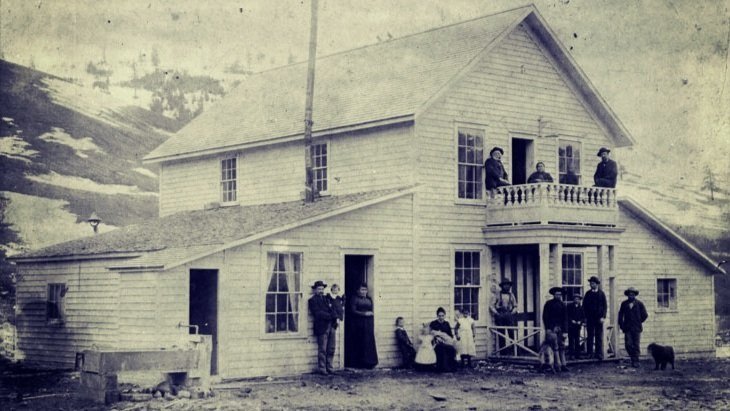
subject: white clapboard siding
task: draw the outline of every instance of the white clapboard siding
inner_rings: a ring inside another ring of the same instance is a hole
[[[456,148],[455,124],[486,129],[485,157],[493,146],[503,147],[506,151],[503,162],[510,173],[510,135],[528,135],[535,139],[535,161],[544,161],[549,172],[557,179],[557,138],[538,138],[538,117],[549,122],[549,132],[575,137],[583,143],[582,162],[584,175],[594,160],[593,152],[610,142],[543,52],[523,28],[518,27],[510,34],[481,62],[454,84],[425,112],[416,119],[416,136],[418,143],[418,181],[426,186],[416,197],[416,214],[419,222],[417,271],[422,281],[417,285],[418,295],[417,311],[422,318],[432,318],[436,306],[451,307],[452,272],[452,247],[460,248],[464,244],[479,244],[483,242],[482,228],[489,217],[484,206],[456,204]],[[491,287],[483,287],[479,302],[483,304],[490,302]],[[486,333],[477,335],[477,345],[486,350]],[[496,281],[497,270],[492,267],[487,274],[490,281]]]
[[[20,281],[17,286],[18,349],[28,362],[41,367],[54,368],[73,368],[76,353],[93,347],[110,348],[114,346],[118,332],[117,316],[118,312],[118,292],[119,276],[105,269],[106,262],[101,260],[48,264],[24,264],[19,266]],[[46,309],[47,289],[49,283],[63,283],[69,288],[63,300],[65,317],[62,324],[49,324],[46,319]]]
[[[616,311],[624,298],[623,291],[632,285],[640,291],[639,299],[646,305],[649,317],[644,326],[642,337],[642,353],[646,354],[646,346],[653,341],[662,345],[672,345],[678,354],[702,353],[714,355],[714,339],[715,335],[714,312],[713,277],[708,270],[693,260],[682,250],[672,245],[648,226],[623,210],[620,214],[620,224],[626,227],[626,231],[622,234],[620,247],[616,249],[618,268],[616,279],[617,283],[617,300]],[[673,278],[677,280],[677,310],[673,312],[660,312],[657,307],[657,278]],[[619,346],[623,351],[623,338],[619,342]]]
[[[221,201],[220,186],[220,162],[222,158],[237,157],[237,202],[242,205],[273,203],[299,200],[304,187],[304,146],[302,141],[283,143],[217,156],[212,156],[162,164],[160,199],[160,216],[166,215],[185,210],[202,209],[206,203]],[[328,142],[328,194],[340,195],[413,185],[412,125],[404,125],[358,132],[346,133],[316,139],[315,144]]]

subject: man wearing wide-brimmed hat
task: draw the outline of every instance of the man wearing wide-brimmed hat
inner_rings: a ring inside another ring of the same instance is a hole
[[[565,353],[565,334],[568,329],[568,320],[566,307],[562,300],[563,290],[561,287],[552,287],[548,292],[554,297],[544,304],[542,316],[543,323],[546,331],[553,331],[557,336],[557,357],[560,361],[560,369],[567,372]]]
[[[596,187],[600,187],[615,188],[618,174],[618,168],[616,162],[610,158],[610,150],[605,147],[601,147],[597,154],[601,159],[594,174],[594,182]]]
[[[628,298],[621,304],[618,315],[618,324],[620,328],[624,333],[626,350],[631,360],[631,367],[639,368],[640,343],[640,335],[643,330],[642,323],[648,318],[648,314],[643,303],[636,298],[640,292],[635,287],[629,287],[624,293]]]
[[[485,186],[487,190],[489,190],[504,186],[510,185],[508,179],[508,175],[501,161],[501,158],[504,153],[504,149],[494,146],[490,152],[490,157],[486,160],[484,165],[485,171]]]
[[[517,312],[517,303],[516,298],[511,291],[512,281],[504,278],[499,284],[500,290],[489,308],[494,317],[495,326],[512,327],[516,325],[515,316]],[[505,346],[504,338],[500,337],[497,341],[497,349],[501,348]],[[506,334],[512,339],[514,338],[514,330],[508,329]]]
[[[600,283],[600,279],[593,275],[589,280],[590,289],[585,294],[583,300],[583,310],[585,315],[587,336],[586,345],[586,349],[588,357],[594,357],[600,361],[603,359],[603,324],[607,316],[608,305],[606,295],[599,287]]]
[[[319,279],[312,286],[313,294],[308,303],[309,311],[313,318],[313,329],[318,345],[318,373],[323,375],[332,374],[334,369],[332,365],[336,344],[336,331],[332,324],[337,318],[337,314],[331,304],[331,300],[324,295],[324,290],[328,285]]]

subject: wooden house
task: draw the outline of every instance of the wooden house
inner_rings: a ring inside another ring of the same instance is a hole
[[[21,279],[18,285],[19,346],[28,361],[47,367],[69,367],[76,352],[93,347],[113,349],[149,349],[180,345],[192,331],[214,335],[212,370],[222,378],[301,373],[314,370],[317,349],[305,303],[315,279],[340,284],[349,295],[357,284],[366,281],[375,304],[375,330],[381,367],[395,366],[399,360],[394,337],[394,318],[402,315],[412,337],[421,323],[434,319],[436,308],[470,308],[476,320],[479,355],[526,355],[539,338],[540,312],[551,286],[563,286],[571,293],[587,291],[587,278],[598,275],[610,302],[606,350],[619,354],[623,344],[613,326],[624,288],[636,286],[649,311],[643,339],[673,345],[680,355],[713,355],[715,334],[713,276],[716,264],[634,201],[622,198],[620,189],[591,188],[598,147],[629,147],[633,139],[533,6],[529,6],[318,58],[314,102],[314,183],[320,195],[314,203],[302,202],[305,178],[303,128],[306,63],[293,64],[254,75],[145,158],[160,167],[159,220],[45,248],[16,257]],[[502,278],[512,279],[519,306],[519,351],[494,353],[494,325],[487,309]],[[497,192],[485,190],[482,164],[492,146],[502,147],[513,185]],[[557,180],[571,164],[581,180],[578,186],[555,183],[525,184],[539,160]],[[348,346],[338,339],[338,366],[347,366]]]

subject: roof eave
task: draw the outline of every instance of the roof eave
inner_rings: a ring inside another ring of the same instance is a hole
[[[43,256],[34,256],[26,257],[20,256],[7,258],[8,260],[17,264],[27,264],[53,262],[68,262],[92,260],[107,259],[121,259],[136,258],[142,255],[142,252],[129,253],[121,252],[119,253],[110,253],[88,254],[76,255],[78,254]]]
[[[623,197],[618,200],[619,204],[625,208],[634,215],[638,217],[644,222],[671,241],[675,245],[683,249],[692,257],[697,261],[710,270],[712,274],[720,273],[726,275],[727,273],[723,268],[719,267],[717,263],[674,230],[665,224],[657,217],[643,207],[635,200],[629,197]]]
[[[586,75],[535,7],[524,19],[532,31],[550,51],[552,56],[576,87],[578,92],[604,130],[614,141],[616,147],[624,147],[636,144],[634,138]]]
[[[150,153],[141,160],[145,164],[152,164],[200,157],[235,151],[243,150],[270,145],[302,140],[304,137],[303,133],[296,133],[287,135],[274,137],[258,140],[253,142],[219,147],[212,149],[194,151],[171,155],[153,156],[154,152]],[[314,138],[317,138],[331,135],[363,130],[390,125],[413,122],[414,118],[414,113],[409,113],[388,118],[380,119],[349,125],[316,130],[312,134]]]

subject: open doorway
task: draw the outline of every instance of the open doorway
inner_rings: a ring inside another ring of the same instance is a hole
[[[513,137],[511,145],[512,183],[513,185],[522,184],[526,184],[529,175],[532,171],[534,150],[533,145],[533,140],[529,139]]]
[[[368,287],[368,294],[372,299],[374,295],[373,278],[373,255],[344,255],[344,262],[345,279],[344,288],[347,303],[356,295],[361,284],[366,284]],[[357,333],[353,326],[353,321],[348,321],[347,317],[352,315],[350,312],[349,304],[347,304],[344,326],[344,363],[345,367],[356,367],[358,366],[354,353],[358,346]]]
[[[218,270],[200,270],[192,269],[190,273],[189,325],[198,325],[198,333],[202,335],[212,335],[211,375],[217,375],[217,300]],[[194,328],[190,327],[190,334],[195,332]]]

